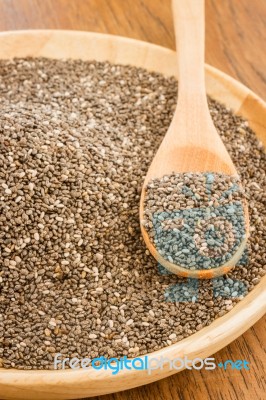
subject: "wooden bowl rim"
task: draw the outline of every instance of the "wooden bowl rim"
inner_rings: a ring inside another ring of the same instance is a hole
[[[109,56],[106,60],[112,59],[114,63],[128,64],[127,60],[132,59],[131,65],[142,66],[146,69],[161,72],[165,75],[174,75],[175,51],[151,43],[113,35],[81,31],[55,30],[20,30],[0,33],[0,59],[7,59],[14,56],[21,57],[35,53],[35,57],[42,56],[49,57],[49,52],[58,51],[50,58],[62,58],[59,43],[66,47],[66,40],[70,38],[77,47],[94,44],[95,51],[102,49],[109,49]],[[100,395],[128,389],[150,383],[176,373],[176,371],[169,371],[166,364],[163,369],[155,371],[149,376],[146,371],[122,371],[117,375],[112,375],[110,371],[80,370],[66,370],[32,371],[0,368],[0,390],[2,398],[31,399],[69,399]],[[264,315],[266,308],[266,275],[255,288],[229,312],[198,332],[181,341],[157,351],[146,354],[150,357],[163,357],[172,359],[186,355],[190,358],[199,357],[204,358],[216,352],[234,340],[249,328]],[[266,140],[266,103],[245,86],[214,67],[206,65],[207,92],[219,101],[225,96],[230,94],[230,106],[236,113],[240,113],[249,121],[259,138]],[[94,54],[82,59],[95,59],[103,60],[102,55]],[[10,54],[10,48],[13,44],[16,55],[4,57],[3,55]],[[150,68],[157,58],[159,54],[161,56],[156,68]],[[122,60],[119,54],[119,48],[125,52],[125,56]],[[256,113],[255,117],[249,114],[251,106]],[[37,54],[35,47],[39,48]]]

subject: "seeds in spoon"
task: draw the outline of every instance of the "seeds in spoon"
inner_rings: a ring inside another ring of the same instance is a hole
[[[177,174],[166,175],[160,179],[154,179],[149,182],[146,188],[146,194],[144,202],[144,219],[142,223],[149,235],[151,241],[161,256],[172,263],[191,270],[216,268],[230,260],[245,237],[245,225],[243,201],[244,195],[238,178],[216,173],[189,173]]]

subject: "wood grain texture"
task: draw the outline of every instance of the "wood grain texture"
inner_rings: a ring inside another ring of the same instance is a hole
[[[0,0],[0,30],[48,28],[90,30],[132,37],[174,48],[174,34],[171,17],[170,2],[165,0],[21,0]],[[137,389],[97,398],[103,400],[138,400],[142,399],[153,400],[219,399],[224,400],[253,399],[263,399],[266,390],[265,379],[265,319],[260,321],[240,338],[214,356],[221,362],[229,358],[234,359],[248,359],[252,370],[243,372],[239,371],[225,372],[221,370],[209,371],[185,371],[156,383]],[[265,59],[265,34],[266,2],[262,0],[207,0],[206,8],[207,16],[207,29],[206,36],[207,42],[206,61],[243,82],[258,94],[265,98],[266,88]]]
[[[0,30],[27,29],[69,29],[88,30],[125,36],[143,40],[175,49],[174,32],[170,4],[170,0],[47,0],[0,0]],[[262,0],[206,0],[206,62],[216,67],[241,81],[259,95],[265,98],[266,92],[265,49],[265,36],[266,2]]]

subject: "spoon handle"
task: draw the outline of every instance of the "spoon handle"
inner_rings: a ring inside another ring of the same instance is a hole
[[[172,0],[172,5],[174,20],[177,52],[178,54],[178,70],[179,90],[178,101],[184,100],[189,96],[190,103],[192,96],[196,101],[199,97],[200,102],[206,102],[205,77],[204,65],[205,33],[205,26],[204,15],[205,13],[204,0]]]

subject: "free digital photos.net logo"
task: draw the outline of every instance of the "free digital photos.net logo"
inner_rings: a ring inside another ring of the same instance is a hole
[[[76,357],[72,358],[65,357],[60,353],[56,353],[54,360],[54,369],[61,369],[70,368],[74,370],[82,369],[87,370],[91,368],[95,370],[103,370],[108,371],[113,375],[118,375],[121,371],[126,370],[133,371],[131,370],[146,371],[148,375],[151,375],[154,371],[159,370],[179,371],[183,369],[193,370],[191,369],[199,370],[203,369],[210,370],[214,370],[218,368],[226,370],[249,370],[249,362],[246,360],[227,360],[223,362],[216,363],[215,358],[210,357],[203,359],[199,357],[190,360],[187,356],[170,359],[166,357],[154,357],[144,356],[131,359],[126,356],[119,359],[115,357],[108,359],[104,356],[92,359],[88,358],[84,358],[80,359]]]
[[[227,204],[222,203],[224,199],[241,190],[235,182],[230,188],[226,189],[218,199],[218,206],[210,205],[199,208],[191,208],[183,210],[154,212],[153,217],[153,226],[156,250],[167,260],[186,269],[199,266],[204,269],[214,268],[229,260],[236,251],[241,242],[245,237],[245,222],[243,204],[239,201],[231,202]],[[172,302],[197,302],[199,294],[199,280],[194,278],[187,278],[165,289],[165,300]],[[210,279],[214,298],[223,297],[228,299],[241,298],[247,294],[246,284],[240,280],[224,276]],[[212,187],[215,182],[215,174],[206,173],[206,192],[209,196],[210,204],[211,200]],[[248,251],[246,247],[236,267],[245,267],[248,262]],[[184,184],[182,189],[189,199],[195,196],[192,190]],[[161,275],[170,275],[173,274],[158,263],[158,270]],[[223,231],[226,226],[232,234],[229,241],[227,236]]]

